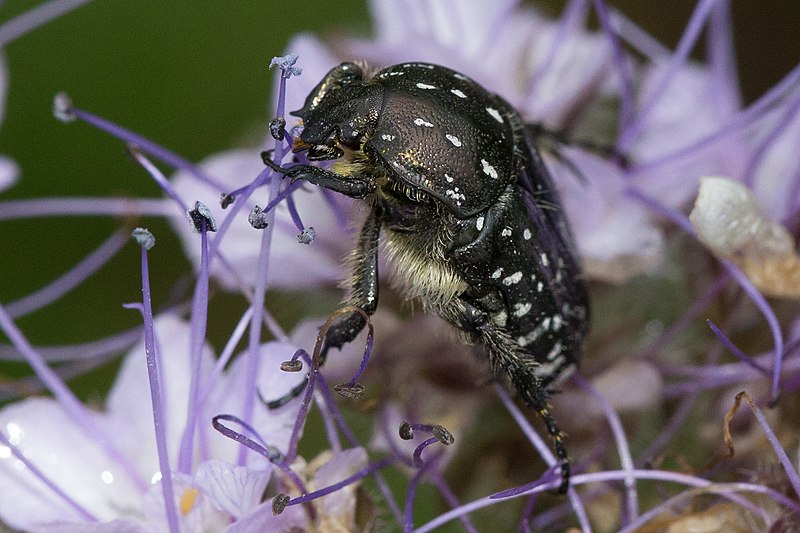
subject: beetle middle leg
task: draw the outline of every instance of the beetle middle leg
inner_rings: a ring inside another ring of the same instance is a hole
[[[368,315],[372,315],[376,311],[378,300],[378,243],[383,214],[383,209],[377,205],[372,208],[362,227],[356,248],[351,256],[352,274],[349,296],[346,303],[361,309]],[[328,350],[332,347],[340,348],[345,344],[355,339],[366,325],[366,320],[360,313],[352,312],[334,323],[329,329],[326,335],[325,345],[321,353],[323,363]]]
[[[352,273],[350,294],[346,303],[361,309],[370,316],[376,311],[378,300],[378,242],[383,213],[382,207],[376,205],[369,214],[362,227],[356,248],[351,257]],[[320,364],[324,363],[328,351],[331,347],[338,348],[355,339],[367,324],[365,319],[359,312],[351,312],[333,323],[326,334],[324,346],[320,353]],[[300,395],[306,387],[306,382],[303,382],[283,396],[265,403],[269,409],[279,408]]]

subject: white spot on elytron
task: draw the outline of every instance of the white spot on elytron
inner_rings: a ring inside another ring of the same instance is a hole
[[[541,322],[530,332],[527,335],[518,337],[517,344],[522,347],[526,346],[535,341],[549,328],[550,323],[550,319],[546,318]]]
[[[496,269],[491,275],[491,276],[493,279],[497,279],[502,275],[503,269],[501,266],[500,268]]]
[[[461,147],[462,143],[458,137],[454,135],[450,134],[446,134],[445,137],[456,147]]]
[[[457,89],[451,89],[450,92],[460,98],[467,98],[467,97],[461,90]]]
[[[485,174],[494,179],[498,179],[498,174],[495,168],[491,165],[485,159],[481,159],[482,169]]]
[[[454,179],[454,178],[449,175],[446,172],[444,175],[446,180],[448,183],[452,183]]]
[[[401,71],[393,71],[388,73],[388,76],[401,76],[405,74],[405,72]]]
[[[476,227],[479,231],[482,230],[484,223],[484,217],[482,216],[480,217],[478,217],[476,221]]]
[[[518,271],[513,274],[506,277],[502,280],[502,283],[507,286],[518,283],[521,281],[523,275],[521,271]]]
[[[521,317],[527,314],[532,308],[532,304],[528,302],[524,303],[518,303],[514,305],[513,315],[517,317]]]
[[[548,267],[549,265],[549,260],[548,256],[544,253],[541,253],[540,256],[543,266]]]
[[[468,79],[465,75],[458,73],[454,73],[454,77],[460,80],[468,80]]]
[[[533,367],[533,371],[537,377],[546,378],[552,378],[557,371],[563,366],[565,359],[566,358],[562,355],[553,361],[549,362],[543,363],[537,366]]]
[[[512,233],[511,229],[507,227],[501,231],[501,236],[506,237],[510,236]]]
[[[417,83],[416,86],[421,89],[436,89],[436,86],[428,84],[423,83],[419,82],[421,83]]]
[[[503,118],[497,109],[492,108],[487,106],[486,110],[490,115],[493,118],[500,123],[504,122]]]
[[[564,323],[562,316],[557,314],[553,316],[552,330],[554,331],[558,331]]]
[[[458,193],[458,188],[455,188],[455,190],[449,189],[445,191],[445,195],[451,199],[455,200],[457,206],[461,206],[461,201],[465,200],[465,195],[462,193]]]
[[[428,122],[421,118],[418,118],[414,119],[414,124],[418,126],[433,127],[433,123]]]
[[[557,356],[561,354],[562,348],[561,341],[559,341],[555,343],[555,344],[548,354],[546,359],[551,361],[554,360]],[[562,359],[563,361],[563,356]]]
[[[537,292],[542,292],[543,288],[543,284],[540,280],[537,285]]]
[[[381,137],[382,140],[391,141],[395,139],[395,136],[390,134],[382,134]]]
[[[523,238],[526,240],[530,240],[532,236],[531,232],[527,227],[523,232]]]

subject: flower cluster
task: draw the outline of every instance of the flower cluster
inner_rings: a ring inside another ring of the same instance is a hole
[[[800,151],[800,65],[759,99],[745,106],[739,93],[726,1],[700,0],[676,49],[670,51],[602,1],[571,0],[557,20],[517,1],[370,1],[374,38],[294,36],[285,56],[275,57],[275,117],[260,147],[226,151],[194,164],[157,143],[81,108],[62,93],[53,102],[57,119],[87,123],[122,141],[131,157],[165,194],[158,200],[60,198],[0,203],[0,220],[24,219],[34,213],[152,216],[168,219],[194,269],[191,295],[167,308],[151,304],[150,260],[160,237],[143,228],[121,230],[62,277],[12,302],[0,302],[0,328],[8,339],[0,358],[27,363],[35,376],[2,384],[0,425],[0,524],[35,531],[189,532],[433,530],[455,520],[467,531],[536,530],[633,531],[647,528],[792,531],[800,524],[797,424],[791,408],[800,388],[800,324],[796,303],[800,281]],[[420,312],[410,317],[389,290],[362,336],[323,361],[320,352],[326,329],[341,313],[328,295],[345,276],[361,206],[324,189],[285,179],[272,166],[288,162],[297,125],[288,112],[300,108],[309,92],[334,65],[353,58],[381,67],[411,60],[438,63],[466,74],[513,105],[526,121],[540,125],[541,147],[571,225],[591,290],[593,326],[578,370],[550,401],[567,434],[574,475],[566,497],[545,496],[558,485],[558,464],[528,415],[455,336],[442,335],[443,322]],[[106,264],[127,244],[141,247],[141,301],[125,305],[142,320],[142,327],[80,345],[45,349],[32,346],[15,320],[50,304]],[[80,401],[64,380],[126,352],[115,381],[99,410]],[[218,354],[209,342],[209,302],[215,288],[237,296],[246,306]],[[314,313],[284,329],[286,297]],[[19,172],[11,160],[0,156],[0,191],[12,187]],[[706,29],[706,64],[688,59]],[[9,74],[0,62],[0,112]],[[39,16],[59,16],[64,8],[55,2]],[[175,169],[168,179],[151,160]],[[598,31],[587,30],[590,13],[600,22]]]

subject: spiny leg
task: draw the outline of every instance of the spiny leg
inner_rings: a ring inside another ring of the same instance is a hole
[[[353,269],[351,291],[347,303],[361,309],[370,316],[376,311],[378,300],[378,242],[383,212],[379,206],[375,206],[365,221],[360,234],[356,248],[353,253],[352,265]],[[328,330],[325,341],[325,345],[320,353],[320,364],[324,363],[328,351],[331,347],[340,348],[345,344],[355,339],[365,326],[367,321],[359,312],[352,312],[335,322]],[[307,383],[303,382],[283,396],[265,403],[269,409],[279,408],[300,395],[305,389]]]
[[[383,213],[382,207],[376,205],[370,212],[362,227],[356,247],[351,257],[352,273],[350,292],[348,297],[347,304],[360,308],[368,315],[372,315],[377,308],[379,287],[378,278],[378,243]],[[325,346],[321,354],[323,363],[328,350],[332,347],[340,348],[345,344],[355,339],[365,326],[367,322],[361,313],[352,312],[333,324],[327,332]]]
[[[540,384],[539,380],[534,374],[530,367],[523,364],[510,364],[505,368],[517,392],[528,405],[537,411],[544,423],[548,433],[552,439],[555,453],[561,464],[561,483],[558,490],[560,494],[566,493],[569,487],[570,473],[570,464],[565,442],[565,437],[551,413],[547,403],[548,393]]]
[[[491,324],[487,312],[481,308],[479,302],[471,302],[462,298],[455,313],[456,322],[465,330],[475,332],[479,335],[481,343],[488,350],[494,372],[504,372],[509,378],[514,388],[527,405],[534,409],[542,419],[553,442],[554,451],[561,464],[561,482],[558,491],[562,495],[568,491],[571,471],[564,435],[551,413],[547,401],[549,395],[534,371],[528,359],[520,355],[514,348],[514,341],[505,333]]]

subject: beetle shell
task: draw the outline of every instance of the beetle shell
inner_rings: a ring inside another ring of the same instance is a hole
[[[384,86],[384,104],[371,143],[372,147],[400,178],[430,194],[460,217],[468,217],[486,209],[495,202],[513,176],[513,134],[506,104],[492,95],[464,76],[443,67],[432,69],[423,64],[404,64],[382,70],[373,79]]]
[[[294,179],[302,179],[339,193],[365,200],[370,209],[352,256],[353,271],[348,302],[372,315],[378,303],[378,248],[381,240],[393,271],[392,284],[409,299],[417,300],[457,328],[465,342],[482,347],[494,372],[542,416],[562,462],[562,490],[567,490],[569,465],[564,439],[547,406],[548,384],[576,365],[588,322],[588,301],[572,238],[554,186],[537,150],[532,132],[509,104],[465,76],[443,67],[421,63],[407,63],[387,68],[368,78],[355,63],[344,63],[330,71],[307,98],[304,107],[293,114],[303,119],[304,129],[292,150],[305,153],[310,160],[335,160],[329,169],[308,165],[274,168]],[[323,357],[330,347],[339,347],[353,340],[366,323],[360,313],[351,313],[328,329]]]

